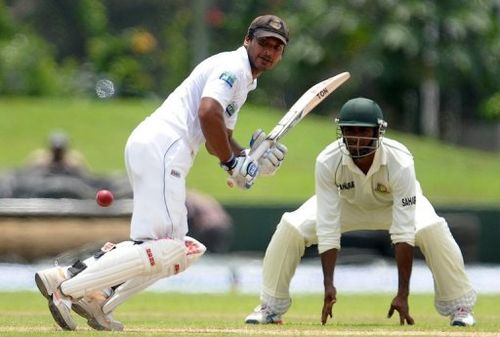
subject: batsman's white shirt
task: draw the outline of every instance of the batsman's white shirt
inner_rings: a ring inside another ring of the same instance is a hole
[[[253,79],[247,52],[243,46],[234,51],[220,53],[210,57],[200,63],[182,83],[171,93],[157,110],[136,127],[128,139],[125,151],[125,158],[127,170],[134,191],[134,205],[131,223],[131,240],[149,240],[169,237],[182,240],[187,232],[187,213],[185,205],[185,180],[200,146],[205,142],[198,115],[198,110],[202,97],[211,97],[220,103],[224,111],[224,123],[228,129],[234,129],[241,106],[245,103],[248,93],[256,87],[257,81]]]
[[[419,202],[426,203],[416,180],[412,155],[404,145],[391,139],[383,138],[379,147],[376,152],[372,166],[366,175],[357,167],[350,156],[346,154],[346,150],[341,140],[336,141],[324,149],[317,157],[316,166],[317,225],[318,249],[320,253],[333,248],[340,249],[340,242],[341,232],[356,230],[389,230],[392,242],[405,242],[415,245],[416,213],[416,206]],[[423,220],[428,218],[428,214],[419,214]],[[435,215],[431,206],[430,212]]]

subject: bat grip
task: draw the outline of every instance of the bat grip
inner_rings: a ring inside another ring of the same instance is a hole
[[[274,141],[269,139],[265,139],[262,143],[258,144],[260,145],[252,151],[249,152],[249,156],[255,161],[258,161],[263,154],[271,147],[274,142]],[[229,187],[233,188],[236,184],[233,178],[232,177],[228,177],[226,182]]]
[[[275,141],[268,139],[266,139],[260,143],[258,147],[251,151],[250,151],[249,155],[253,160],[258,161],[267,150],[271,147],[274,142]]]

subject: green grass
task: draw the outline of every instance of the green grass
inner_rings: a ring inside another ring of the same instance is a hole
[[[98,174],[124,173],[123,150],[127,138],[132,129],[159,105],[160,101],[123,100],[97,101],[73,99],[0,98],[0,140],[3,145],[0,160],[0,170],[21,167],[30,152],[46,144],[47,136],[53,129],[63,129],[70,135],[73,147],[81,151],[90,163],[92,171]],[[226,174],[218,166],[218,161],[202,148],[188,179],[189,187],[211,194],[224,203],[260,203],[264,202],[281,204],[301,202],[314,193],[313,169],[316,155],[337,136],[331,119],[312,115],[300,123],[284,140],[289,149],[289,155],[279,173],[273,177],[260,178],[252,189],[244,192],[227,188],[225,184]],[[500,170],[500,153],[490,153],[450,146],[433,140],[395,132],[388,132],[388,136],[405,143],[415,156],[417,175],[427,196],[438,204],[497,205],[500,201],[500,180],[497,175]],[[242,109],[235,136],[244,145],[258,126],[269,132],[284,113],[270,108],[247,105]]]
[[[500,322],[499,296],[480,296],[475,309],[475,315],[478,323],[475,327],[463,328],[455,328],[448,326],[448,319],[437,314],[433,307],[433,298],[429,295],[411,295],[410,300],[411,314],[417,324],[413,326],[399,326],[399,317],[386,318],[387,309],[392,298],[390,294],[376,295],[365,295],[339,294],[337,303],[334,308],[334,318],[323,327],[320,323],[322,298],[319,294],[295,296],[293,306],[285,317],[285,324],[278,326],[248,326],[243,323],[243,319],[257,303],[259,296],[236,294],[182,294],[145,292],[119,307],[115,313],[115,319],[120,319],[125,326],[125,331],[119,335],[135,336],[369,336],[486,336],[499,336]],[[83,320],[77,316],[78,329],[77,333],[59,331],[50,314],[45,299],[37,293],[31,292],[7,293],[0,293],[0,336],[56,336],[67,335],[90,336],[116,335],[116,333],[91,331]]]

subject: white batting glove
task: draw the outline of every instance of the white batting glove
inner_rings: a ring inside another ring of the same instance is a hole
[[[251,188],[257,175],[259,170],[257,162],[256,162],[244,152],[240,156],[235,156],[227,162],[220,164],[222,168],[230,174],[230,178],[228,180],[228,185],[232,187],[232,186],[236,185],[242,189],[247,189]]]
[[[283,144],[279,143],[275,143],[258,159],[259,175],[264,176],[269,176],[274,175],[281,165],[288,151],[287,147]],[[250,150],[256,149],[266,138],[266,133],[261,129],[257,129],[253,134],[250,143]]]

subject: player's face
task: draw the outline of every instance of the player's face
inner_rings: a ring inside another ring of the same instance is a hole
[[[361,158],[374,153],[378,145],[378,128],[369,127],[351,126],[344,126],[341,128],[342,132],[343,140],[349,152],[353,158]]]
[[[245,41],[245,45],[247,49],[253,75],[256,77],[265,71],[272,69],[281,59],[285,47],[281,40],[273,37],[267,37],[255,38],[246,37]]]

